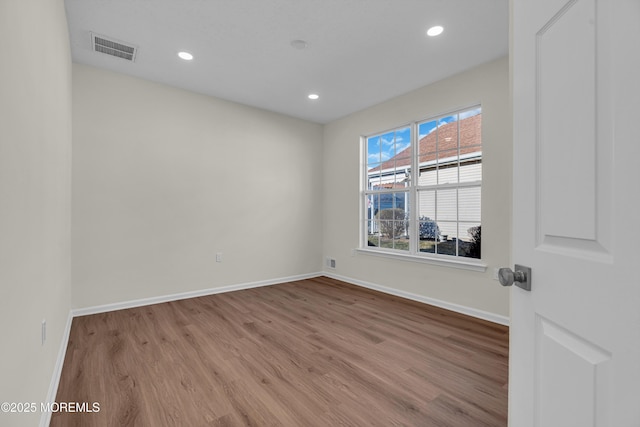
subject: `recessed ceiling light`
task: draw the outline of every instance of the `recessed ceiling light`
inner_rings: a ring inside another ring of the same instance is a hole
[[[441,26],[433,26],[427,30],[427,35],[432,37],[440,35],[443,31],[443,27]]]
[[[298,50],[302,50],[306,48],[308,44],[307,42],[303,40],[298,39],[296,40],[292,40],[290,44],[291,44],[292,47]]]
[[[181,59],[189,61],[193,59],[193,55],[191,53],[184,51],[182,51],[178,53],[178,55]]]
[[[308,98],[312,100],[316,100],[319,99],[319,95],[314,93],[308,95]]]

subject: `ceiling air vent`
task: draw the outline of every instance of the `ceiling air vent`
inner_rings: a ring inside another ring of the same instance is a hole
[[[124,42],[93,33],[91,33],[92,45],[94,51],[110,55],[130,61],[134,61],[137,51],[137,47],[131,45]]]

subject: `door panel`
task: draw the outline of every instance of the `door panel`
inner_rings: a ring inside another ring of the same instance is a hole
[[[596,142],[595,78],[596,74],[595,45],[595,5],[593,0],[572,1],[567,4],[562,0],[555,2],[551,18],[542,24],[536,35],[536,108],[537,157],[538,161],[537,176],[540,194],[540,232],[543,238],[547,236],[589,240],[596,240],[595,184],[596,176],[595,146]]]
[[[512,0],[512,39],[514,142],[513,262],[532,268],[531,293],[514,287],[511,294],[510,407],[509,414],[511,427],[583,427],[587,426],[640,427],[640,275],[636,272],[640,254],[640,135],[637,124],[640,116],[640,0]]]
[[[595,416],[604,414],[608,410],[606,385],[611,381],[610,370],[611,354],[606,351],[546,319],[538,317],[536,325],[537,356],[538,362],[535,376],[537,393],[536,400],[539,406],[536,411],[539,416],[536,426],[550,426],[557,425],[554,421],[562,418],[565,413],[573,414],[574,425],[587,426],[597,426]]]
[[[610,116],[598,113],[597,104],[606,113],[609,103],[610,89],[605,76],[610,75],[608,57],[598,53],[596,33],[607,34],[606,24],[596,16],[596,0],[564,1],[548,2],[544,17],[551,17],[539,23],[541,29],[536,32],[536,61],[535,65],[537,190],[539,215],[536,220],[537,244],[543,250],[597,260],[610,261],[608,253],[610,228],[609,200],[607,196],[611,191],[611,134],[606,131],[612,129]]]

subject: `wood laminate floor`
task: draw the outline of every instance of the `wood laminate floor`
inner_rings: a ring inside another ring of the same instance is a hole
[[[455,313],[321,277],[312,279],[74,318],[56,402],[99,402],[100,412],[53,413],[51,426],[337,426],[507,426],[508,328]]]

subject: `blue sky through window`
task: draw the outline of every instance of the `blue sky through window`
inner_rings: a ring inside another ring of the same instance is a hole
[[[375,168],[384,162],[396,156],[411,145],[411,127],[404,127],[379,135],[367,138],[367,169]],[[420,124],[418,127],[419,140],[423,138],[443,125],[474,116],[481,113],[481,107],[477,107],[460,113],[447,116],[434,120]],[[406,153],[406,157],[410,157],[412,153]]]
[[[420,123],[418,131],[420,140],[429,134],[434,131],[439,127],[457,120],[462,120],[476,115],[481,113],[481,107],[477,107],[477,108],[469,110],[464,111],[459,114],[447,116],[436,120],[428,121],[430,122]]]
[[[411,142],[411,132],[410,127],[405,127],[379,135],[367,138],[367,159],[368,169],[375,167],[399,154],[410,146]],[[408,157],[412,154],[407,152],[405,157]]]

